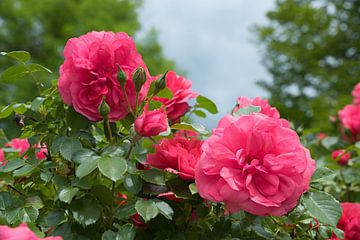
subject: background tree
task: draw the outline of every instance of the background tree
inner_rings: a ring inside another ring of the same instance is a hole
[[[0,0],[0,51],[24,50],[31,53],[33,62],[39,63],[54,71],[54,77],[58,76],[58,67],[63,62],[62,51],[67,39],[75,36],[79,36],[87,32],[94,30],[100,31],[105,30],[117,32],[122,30],[132,36],[140,30],[140,24],[138,18],[137,9],[141,6],[142,0],[40,0]],[[158,42],[156,33],[153,29],[142,39],[136,39],[141,53],[146,53],[145,60],[149,69],[153,75],[174,68],[174,62],[165,58],[163,55],[161,47]],[[26,79],[15,82],[5,82],[0,78],[0,105],[4,105],[17,100],[25,101],[31,99],[39,93],[36,91],[31,90],[36,89],[34,81],[30,81]],[[10,65],[9,59],[4,57],[0,57],[0,71]],[[46,82],[49,77],[36,76]]]
[[[258,38],[264,49],[263,61],[267,69],[272,76],[272,81],[263,80],[258,84],[270,93],[270,101],[279,108],[283,116],[307,125],[324,129],[330,125],[328,119],[329,115],[335,115],[338,109],[346,103],[351,102],[351,89],[360,79],[360,40],[360,0],[277,0],[275,8],[267,13],[268,23],[262,26],[256,26]]]

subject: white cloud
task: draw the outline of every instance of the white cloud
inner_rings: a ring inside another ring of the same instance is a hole
[[[250,97],[261,96],[266,96],[265,92],[255,85],[255,81],[269,77],[261,63],[260,53],[256,46],[250,40],[254,38],[249,28],[253,24],[266,22],[265,13],[274,6],[274,1],[254,0],[225,0],[221,1],[215,0],[145,0],[143,8],[139,10],[140,19],[144,32],[155,26],[159,33],[159,39],[162,45],[166,56],[175,60],[179,67],[187,71],[187,76],[193,83],[193,90],[214,100],[220,108],[220,114],[207,120],[207,125],[213,127],[221,116],[230,111],[238,96],[246,96]]]

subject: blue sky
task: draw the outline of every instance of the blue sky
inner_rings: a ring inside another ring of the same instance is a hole
[[[230,111],[238,96],[244,96],[253,97],[257,96],[266,97],[266,93],[254,84],[257,80],[270,78],[262,64],[260,50],[256,45],[255,38],[250,29],[253,24],[266,22],[265,13],[275,5],[273,0],[194,0],[145,0],[143,7],[138,11],[142,27],[142,33],[146,32],[153,27],[157,29],[160,43],[162,44],[165,56],[175,60],[178,66],[187,72],[187,78],[193,82],[193,90],[214,100],[219,107],[220,113],[202,122],[213,128],[221,117]]]

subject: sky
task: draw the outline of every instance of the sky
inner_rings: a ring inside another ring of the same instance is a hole
[[[173,0],[145,0],[143,7],[138,11],[142,28],[140,36],[154,27],[158,32],[158,38],[163,47],[164,55],[169,58],[174,60],[179,68],[186,71],[186,77],[193,82],[193,90],[213,100],[219,108],[219,114],[210,117],[204,121],[199,119],[201,123],[209,127],[215,127],[219,119],[231,110],[239,96],[256,97],[254,96],[266,97],[267,93],[254,84],[261,79],[271,79],[265,68],[261,63],[261,53],[255,41],[255,34],[251,32],[251,27],[255,24],[266,23],[266,12],[274,7],[274,0]]]

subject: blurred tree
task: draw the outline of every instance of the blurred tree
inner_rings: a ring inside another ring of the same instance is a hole
[[[344,104],[351,102],[351,91],[353,87],[360,79],[360,1],[356,0],[277,0],[275,9],[266,13],[270,23],[255,28],[260,42],[264,48],[264,57],[263,61],[267,69],[272,76],[272,81],[264,80],[258,84],[269,92],[271,103],[278,107],[282,115],[296,122],[323,129],[330,126],[328,119],[329,115],[335,115]]]
[[[140,29],[140,25],[137,14],[137,9],[141,6],[142,0],[30,0],[0,0],[0,51],[4,51],[23,50],[31,53],[33,62],[39,63],[53,70],[57,77],[58,68],[63,60],[62,51],[67,39],[78,36],[90,31],[95,30],[123,31],[132,36]],[[146,53],[145,62],[153,75],[158,74],[163,71],[174,68],[174,62],[167,59],[163,56],[161,47],[157,40],[157,36],[155,31],[150,31],[143,40],[137,41],[140,52]],[[39,93],[30,90],[36,89],[34,82],[28,79],[10,83],[6,83],[0,80],[0,105],[4,105],[14,101],[23,101],[30,100]],[[4,57],[0,57],[0,71],[10,64],[9,59]],[[42,78],[42,76],[35,76]]]

